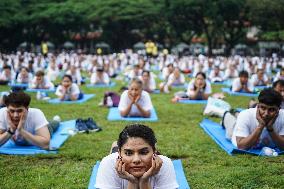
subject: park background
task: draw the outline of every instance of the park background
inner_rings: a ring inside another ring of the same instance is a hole
[[[182,43],[188,45],[201,44],[204,48],[204,55],[231,55],[232,52],[244,55],[252,55],[269,56],[273,53],[283,54],[284,27],[284,0],[167,0],[163,1],[153,0],[111,0],[99,1],[84,0],[80,1],[70,0],[66,1],[32,0],[12,0],[8,1],[0,0],[0,46],[1,52],[10,53],[20,49],[33,51],[37,52],[42,41],[47,41],[51,43],[50,50],[58,51],[63,48],[76,51],[80,49],[88,53],[96,53],[97,44],[104,42],[110,46],[109,51],[104,53],[118,52],[127,48],[132,48],[135,43],[151,40],[161,44],[164,48],[171,49]],[[184,170],[191,188],[284,188],[284,161],[282,156],[270,158],[247,155],[230,156],[219,147],[199,126],[203,118],[203,105],[173,104],[171,100],[175,90],[168,94],[159,94],[150,96],[159,117],[159,122],[147,123],[156,133],[158,140],[158,149],[165,155],[173,159],[182,159]],[[93,93],[97,96],[84,104],[76,105],[53,105],[43,101],[37,101],[34,94],[30,93],[32,97],[31,107],[40,108],[49,120],[55,115],[59,115],[63,121],[72,119],[93,117],[103,130],[97,133],[83,134],[78,134],[70,138],[63,146],[56,155],[19,156],[0,155],[0,188],[87,188],[93,165],[109,153],[110,146],[127,123],[123,122],[107,122],[108,109],[98,106],[106,89],[89,89],[82,85],[82,90],[86,93]],[[248,97],[227,96],[225,100],[229,102],[233,108],[246,108],[249,101]],[[110,90],[117,91],[126,83],[118,82],[116,87]],[[220,92],[220,86],[213,86],[214,92]],[[6,91],[10,88],[1,86],[0,91]],[[236,47],[239,43],[241,51],[237,52]],[[63,46],[69,41],[71,46]],[[219,118],[209,118],[219,122]],[[189,53],[196,53],[190,49]]]

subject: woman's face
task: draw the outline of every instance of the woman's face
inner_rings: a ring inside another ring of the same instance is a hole
[[[62,85],[67,88],[67,87],[71,86],[72,82],[71,81],[68,77],[64,77],[62,81]]]
[[[130,137],[132,138],[128,138],[127,142],[122,146],[120,152],[119,150],[119,154],[125,164],[125,170],[134,176],[138,178],[142,176],[143,174],[149,170],[152,165],[152,160],[154,152],[152,147],[143,139],[139,137]]]
[[[195,85],[198,86],[204,86],[205,82],[205,81],[204,77],[200,74],[199,73],[196,77],[195,81]]]
[[[141,95],[142,91],[142,85],[141,87],[138,83],[135,82],[131,83],[131,84],[129,88],[129,93],[132,97],[136,97],[140,95]]]

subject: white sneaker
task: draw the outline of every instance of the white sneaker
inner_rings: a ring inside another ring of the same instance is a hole
[[[61,122],[61,120],[60,116],[56,115],[53,117],[53,121]]]
[[[169,93],[169,89],[167,85],[165,85],[164,88],[164,93]]]

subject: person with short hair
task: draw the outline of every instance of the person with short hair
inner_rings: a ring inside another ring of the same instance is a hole
[[[45,75],[44,71],[40,70],[35,73],[35,76],[31,82],[30,87],[30,88],[35,89],[54,89],[54,84],[48,80],[45,76]]]
[[[151,111],[153,107],[149,93],[145,91],[142,89],[143,85],[143,82],[137,78],[134,78],[130,83],[129,88],[130,89],[126,90],[122,93],[118,107],[121,116],[126,117],[145,117],[147,118],[151,116]]]
[[[261,91],[258,97],[259,102],[256,108],[252,108],[241,111],[237,118],[236,124],[233,131],[232,138],[232,143],[240,149],[246,149],[263,147],[265,146],[273,148],[277,147],[284,150],[284,110],[280,109],[283,98],[278,92],[271,88],[269,88]]]
[[[143,70],[142,75],[139,79],[141,79],[141,80],[143,83],[143,87],[142,87],[144,91],[148,91],[146,92],[151,93],[156,89],[156,84],[155,80],[150,71],[146,70]]]
[[[248,72],[243,70],[239,74],[239,78],[234,79],[233,83],[232,84],[232,91],[235,92],[236,92],[253,93],[254,91],[254,87],[253,83],[249,80],[249,76]]]
[[[31,82],[32,78],[32,74],[30,72],[29,74],[29,69],[26,67],[22,67],[20,70],[20,72],[17,77],[17,83],[25,84],[29,84]]]
[[[282,98],[281,109],[284,109],[284,80],[279,80],[273,83],[273,89],[281,94]]]
[[[79,100],[83,98],[83,93],[81,93],[81,92],[78,85],[77,84],[72,82],[72,76],[66,74],[66,75],[63,76],[61,83],[57,88],[55,93],[61,101],[72,101]]]
[[[267,86],[269,84],[269,80],[267,76],[264,72],[264,69],[260,68],[258,68],[256,74],[252,75],[251,80],[254,86]]]
[[[4,67],[3,65],[2,72],[0,74],[0,84],[5,85],[12,81],[14,81],[15,77],[16,74],[14,72],[11,67],[12,66],[6,65]]]
[[[10,138],[14,141],[16,145],[34,145],[44,149],[49,149],[49,144],[51,135],[58,127],[60,123],[55,123],[49,124],[45,117],[43,113],[40,109],[32,108],[29,107],[31,98],[27,93],[21,92],[13,92],[8,95],[4,98],[4,102],[6,107],[0,109],[0,146],[6,143]]]
[[[176,180],[175,170],[172,162],[168,157],[158,154],[156,147],[157,140],[152,129],[142,124],[137,123],[126,126],[120,134],[117,142],[117,146],[113,146],[111,154],[103,158],[98,169],[96,180],[95,188],[100,189],[112,188],[127,189],[133,189],[137,188],[144,189],[156,188],[171,189],[177,189],[179,185]]]
[[[91,76],[90,83],[93,84],[104,84],[106,85],[110,84],[110,80],[109,75],[105,72],[103,67],[97,67],[96,69],[96,73],[95,71]]]

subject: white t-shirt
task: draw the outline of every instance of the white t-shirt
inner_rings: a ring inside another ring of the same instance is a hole
[[[263,86],[266,84],[264,83],[258,79],[257,74],[253,74],[255,75],[252,75],[251,80],[253,84],[256,83],[258,83],[254,86]],[[268,81],[268,77],[265,75],[263,75],[263,81],[266,82]]]
[[[189,84],[188,86],[187,93],[186,93],[189,97],[193,95],[194,93],[194,85],[195,79],[192,79]],[[204,94],[211,94],[212,92],[212,90],[210,82],[206,80],[206,86],[204,90]]]
[[[93,84],[109,84],[110,80],[110,79],[107,73],[103,72],[102,78],[99,78],[96,72],[94,72],[91,76],[90,83]]]
[[[24,127],[24,129],[32,134],[35,134],[36,130],[37,130],[48,125],[48,122],[45,117],[43,113],[40,109],[33,108],[29,108],[27,118]],[[6,131],[9,128],[8,123],[7,112],[7,108],[5,107],[0,109],[0,130]],[[25,145],[29,144],[28,142],[24,140],[22,136],[16,130],[16,134],[13,136],[13,140],[17,143],[15,144],[20,144]]]
[[[33,77],[31,73],[30,74],[29,72],[27,76],[23,76],[20,72],[17,78],[17,83],[24,83],[29,84],[31,81]]]
[[[153,107],[149,93],[145,91],[142,91],[140,99],[138,100],[138,104],[146,111],[148,111],[152,109]],[[124,111],[128,106],[131,102],[130,98],[128,96],[128,90],[125,90],[122,94],[120,98],[120,101],[118,107],[119,111]],[[129,116],[141,116],[141,114],[139,110],[135,104],[133,104],[129,113]]]
[[[46,88],[50,89],[54,89],[54,85],[51,81],[50,83],[50,80],[45,77],[44,76],[43,81],[40,85],[39,88],[41,89]],[[36,82],[36,76],[35,76],[29,85],[30,85],[29,88],[35,88],[37,87]]]
[[[257,108],[252,108],[242,111],[238,116],[237,121],[233,132],[232,139],[232,143],[236,146],[237,146],[236,137],[246,137],[250,135],[256,128],[259,124],[256,118],[256,114]],[[278,117],[273,125],[273,128],[276,133],[284,136],[284,110],[281,109],[279,112],[279,116]],[[275,147],[275,144],[273,143],[271,137],[265,127],[261,134],[260,139],[256,147],[258,147],[258,145],[262,146]]]
[[[151,75],[147,83],[144,82],[141,75],[139,78],[143,83],[143,89],[145,90],[146,89],[150,89],[152,91],[156,89],[156,83],[154,77]]]
[[[128,181],[119,177],[115,169],[115,165],[118,155],[118,153],[113,153],[103,158],[98,169],[98,175],[97,173],[95,188],[100,189],[127,189]],[[155,175],[151,177],[150,176],[150,180],[151,188],[156,189],[174,189],[178,188],[179,185],[177,184],[175,172],[174,167],[171,160],[167,157],[165,156],[159,155],[163,162],[162,166],[159,172]]]
[[[70,100],[70,96],[73,95],[78,95],[80,94],[80,90],[77,84],[73,83],[72,84],[71,86],[65,95],[64,100]],[[60,96],[64,95],[63,94],[64,88],[62,85],[59,85],[56,90],[55,95]]]
[[[176,78],[174,75],[174,73],[171,73],[168,78],[168,83],[167,81],[168,85],[170,83],[173,85],[180,85],[185,83],[185,78],[183,74],[180,74],[179,78]]]
[[[241,87],[241,85],[240,78],[237,78],[233,80],[232,87],[232,91],[235,92],[236,92],[237,89]],[[253,92],[254,90],[254,86],[251,80],[248,80],[247,85],[248,89]]]
[[[214,70],[211,70],[210,75],[209,73],[209,78],[211,82],[219,82],[223,81],[223,79],[224,75],[222,71],[219,71],[219,73],[217,75]]]

